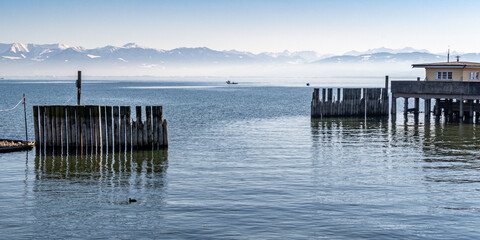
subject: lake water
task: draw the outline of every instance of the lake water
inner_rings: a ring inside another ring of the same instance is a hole
[[[82,90],[83,104],[120,105],[163,105],[164,118],[168,120],[170,145],[167,151],[143,152],[84,156],[35,157],[34,151],[0,154],[0,239],[92,238],[123,239],[161,238],[166,239],[327,239],[390,238],[471,239],[480,238],[480,128],[472,124],[422,124],[404,123],[400,111],[395,124],[373,119],[328,119],[321,121],[310,121],[310,103],[313,86],[343,84],[336,82],[313,82],[312,87],[305,87],[303,82],[285,80],[280,84],[244,80],[238,85],[226,85],[223,81],[203,79],[196,81],[85,81]],[[10,108],[20,100],[22,93],[27,93],[28,120],[32,122],[31,105],[62,104],[77,92],[73,81],[17,81],[0,81],[0,109]],[[0,138],[24,139],[23,105],[11,112],[0,112]],[[139,201],[128,205],[127,198],[134,198]],[[33,131],[29,128],[29,136],[33,140]],[[374,85],[382,86],[381,78]],[[74,104],[75,98],[67,104]]]

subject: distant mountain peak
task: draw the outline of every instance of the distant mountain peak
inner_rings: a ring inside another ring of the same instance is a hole
[[[128,43],[122,46],[124,48],[141,48],[140,46],[133,42],[129,43]]]
[[[411,47],[407,47],[396,49],[388,48],[384,47],[381,47],[377,48],[369,49],[365,51],[357,51],[355,50],[344,53],[343,55],[349,55],[356,56],[368,54],[383,53],[381,52],[397,54],[398,53],[410,53],[417,52],[426,53],[430,53],[428,50],[424,49],[416,49]]]
[[[13,43],[10,48],[10,51],[14,53],[25,52],[27,53],[30,52],[26,44],[20,43]]]

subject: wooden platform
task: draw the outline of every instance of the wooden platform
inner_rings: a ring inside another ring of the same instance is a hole
[[[34,145],[34,142],[29,142],[18,140],[0,139],[0,153],[4,153],[20,151],[27,151],[32,149]]]

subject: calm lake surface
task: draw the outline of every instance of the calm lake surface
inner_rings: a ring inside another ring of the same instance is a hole
[[[170,145],[168,150],[86,156],[36,157],[35,151],[0,154],[0,235],[2,239],[96,238],[119,239],[317,239],[399,238],[404,239],[480,239],[480,126],[471,124],[422,124],[404,123],[400,110],[395,124],[373,119],[334,119],[315,121],[310,120],[310,101],[314,86],[325,85],[335,86],[343,85],[334,81],[313,83],[311,88],[300,82],[285,84],[240,81],[240,85],[226,85],[224,81],[203,79],[196,81],[85,81],[82,90],[83,104],[118,105],[163,105],[164,118],[168,120]],[[5,81],[0,81],[0,109],[10,108],[20,100],[22,93],[27,93],[29,136],[33,139],[31,105],[62,104],[76,93],[74,81]],[[23,105],[11,112],[0,112],[0,138],[24,139]],[[127,204],[128,198],[135,198],[139,202]],[[67,104],[75,104],[75,97]],[[380,78],[377,87],[384,83]]]

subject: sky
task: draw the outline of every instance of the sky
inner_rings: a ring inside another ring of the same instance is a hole
[[[341,54],[351,50],[363,51],[380,47],[396,48],[411,47],[419,49],[426,49],[432,52],[445,52],[449,47],[456,52],[480,52],[480,31],[476,28],[480,22],[480,1],[445,0],[425,1],[404,0],[400,1],[390,0],[291,0],[213,0],[209,1],[193,0],[152,1],[148,0],[102,0],[39,0],[35,1],[15,0],[0,0],[0,43],[60,43],[88,48],[102,47],[108,45],[121,46],[127,43],[134,42],[141,46],[163,49],[171,49],[179,47],[207,47],[217,50],[232,50],[249,51],[254,53],[267,52],[314,50],[322,54]]]

